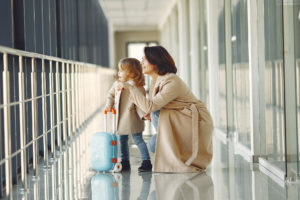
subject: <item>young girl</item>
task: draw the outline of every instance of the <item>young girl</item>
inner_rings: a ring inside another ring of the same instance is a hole
[[[112,106],[114,106],[116,110],[116,132],[119,136],[122,171],[130,170],[129,152],[128,141],[128,135],[132,135],[134,142],[137,146],[141,154],[142,162],[141,166],[138,169],[139,172],[148,171],[152,171],[152,166],[148,150],[142,136],[142,133],[144,129],[144,121],[142,120],[145,113],[129,100],[129,91],[124,90],[122,91],[117,90],[117,82],[126,82],[137,87],[145,96],[146,93],[144,87],[145,83],[144,76],[142,72],[142,68],[140,63],[137,59],[131,58],[125,58],[120,60],[119,65],[118,80],[114,83],[112,87],[108,93],[106,105],[105,110],[110,111]]]

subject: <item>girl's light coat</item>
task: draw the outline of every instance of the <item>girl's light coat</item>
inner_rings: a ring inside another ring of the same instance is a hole
[[[155,154],[155,159],[154,172],[193,172],[203,170],[208,166],[212,158],[212,140],[213,122],[210,114],[203,103],[194,96],[191,91],[181,79],[176,75],[171,73],[157,78],[150,91],[151,99],[147,99],[136,87],[128,86],[130,93],[130,99],[147,114],[160,109],[160,113],[158,125],[158,131]]]
[[[144,122],[142,119],[145,113],[139,108],[131,101],[129,99],[129,94],[130,94],[128,90],[118,91],[116,88],[117,84],[117,80],[113,85],[111,89],[109,91],[107,97],[106,106],[114,106],[116,110],[116,132],[117,134],[126,135],[132,134],[139,133],[144,131]],[[138,87],[137,90],[141,93],[144,97],[146,93],[144,87]]]

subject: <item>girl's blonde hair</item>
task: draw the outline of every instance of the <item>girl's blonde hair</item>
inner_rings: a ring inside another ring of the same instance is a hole
[[[144,76],[142,72],[142,67],[140,61],[134,58],[124,58],[119,61],[119,66],[125,73],[127,78],[130,80],[134,81],[135,85],[138,86],[143,86],[145,85],[145,81]]]

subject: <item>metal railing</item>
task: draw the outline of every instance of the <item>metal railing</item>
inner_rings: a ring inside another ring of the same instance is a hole
[[[96,113],[104,103],[105,95],[113,80],[112,77],[114,70],[90,64],[72,61],[44,55],[22,51],[0,46],[0,60],[3,59],[3,67],[0,63],[0,69],[2,76],[0,94],[0,112],[0,170],[5,168],[5,181],[0,173],[0,181],[1,186],[5,182],[5,194],[1,195],[12,199],[12,160],[16,157],[20,157],[20,163],[15,163],[16,167],[21,169],[22,190],[27,191],[27,167],[32,166],[33,173],[34,177],[38,177],[38,172],[37,167],[39,159],[39,155],[43,155],[43,160],[46,167],[64,150],[69,142],[75,139],[80,141],[85,136],[79,136],[79,129],[86,125],[88,119]],[[83,156],[86,143],[78,145],[75,152],[74,159],[79,159]],[[48,158],[48,147],[50,151]],[[79,143],[75,141],[75,146]]]

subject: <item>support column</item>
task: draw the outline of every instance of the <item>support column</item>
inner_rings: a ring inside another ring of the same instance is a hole
[[[207,0],[201,0],[200,3],[200,28],[200,54],[200,78],[199,76],[200,82],[200,99],[208,105],[207,98],[207,94],[206,87],[208,78],[206,75],[206,71],[208,66],[207,47],[207,17],[206,13],[207,7]]]
[[[250,120],[251,142],[251,151],[253,162],[258,162],[259,149],[260,145],[259,118],[259,80],[260,74],[259,76],[258,63],[258,32],[257,25],[258,27],[257,5],[257,1],[247,1],[248,15],[248,36],[249,60],[249,64],[250,96]]]
[[[226,91],[227,97],[226,95],[227,107],[227,136],[230,136],[234,131],[234,116],[233,111],[234,113],[233,102],[233,80],[232,59],[232,47],[231,34],[232,36],[231,29],[231,0],[225,0],[225,31],[226,59],[226,83],[227,83],[226,87]]]
[[[297,140],[298,142],[297,133],[297,109],[296,94],[296,74],[295,51],[294,45],[295,40],[294,31],[294,4],[289,0],[283,0],[283,15],[284,37],[284,82],[285,120],[285,151],[286,157],[285,161],[287,162],[286,177],[292,180],[295,175],[296,169],[297,168],[292,166],[292,162],[298,162],[298,151]]]
[[[209,109],[213,118],[215,127],[219,126],[219,118],[218,105],[218,92],[218,76],[219,54],[219,50],[218,52],[219,47],[218,40],[215,38],[218,38],[218,17],[216,14],[216,9],[218,5],[217,0],[209,0],[207,3],[207,28],[208,32],[207,36],[208,40],[208,53],[209,83]]]
[[[259,103],[259,135],[260,140],[259,143],[260,147],[259,148],[259,152],[260,156],[262,156],[266,155],[266,128],[265,107],[266,104],[265,99],[265,37],[264,26],[265,28],[264,19],[264,1],[257,0],[257,19],[261,20],[257,20],[258,26],[257,24],[258,46],[258,50],[257,48],[258,56],[258,63],[259,85],[259,95],[258,93]]]

